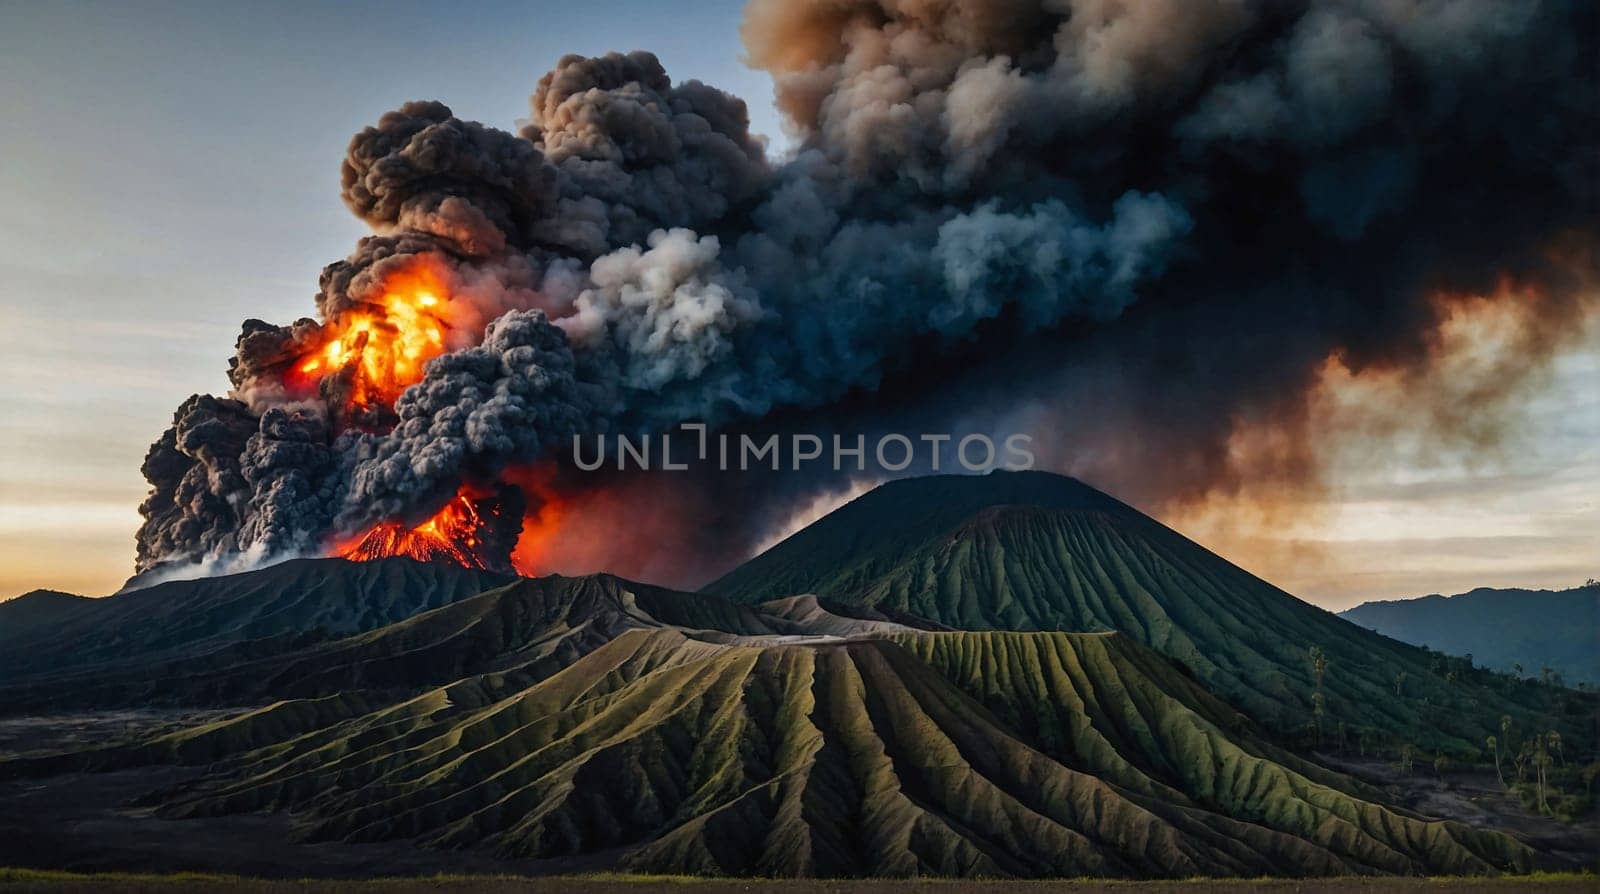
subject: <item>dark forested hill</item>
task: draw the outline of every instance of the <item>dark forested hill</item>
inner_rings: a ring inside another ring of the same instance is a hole
[[[1563,590],[1541,590],[1481,588],[1453,596],[1432,595],[1413,599],[1367,602],[1339,614],[1343,618],[1393,638],[1453,655],[1472,655],[1477,664],[1512,673],[1520,666],[1523,675],[1540,676],[1547,667],[1568,684],[1600,683],[1600,583]]]

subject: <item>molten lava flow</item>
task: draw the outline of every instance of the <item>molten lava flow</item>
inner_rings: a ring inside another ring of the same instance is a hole
[[[450,327],[443,313],[449,296],[440,273],[427,260],[419,260],[399,272],[388,275],[377,298],[347,310],[323,326],[325,341],[294,363],[288,379],[309,390],[328,376],[345,374],[349,383],[342,408],[349,417],[380,408],[390,408],[405,388],[421,380],[425,363],[446,350],[445,336]]]
[[[330,547],[330,553],[354,561],[366,561],[388,557],[403,556],[422,561],[445,562],[467,567],[509,574],[515,571],[511,555],[521,528],[526,501],[520,488],[504,483],[470,484],[461,487],[450,501],[432,516],[418,525],[389,520]]]
[[[384,433],[397,421],[393,406],[405,389],[422,380],[427,362],[451,349],[478,322],[475,308],[451,300],[449,271],[436,259],[416,254],[386,273],[373,287],[362,291],[362,301],[333,314],[316,332],[315,340],[289,362],[284,379],[292,395],[319,393],[329,403],[335,430],[353,427]],[[521,491],[507,485],[481,487],[468,484],[428,520],[412,525],[399,521],[387,521],[330,547],[330,553],[355,561],[401,556],[500,572],[512,572],[512,555],[525,504]]]
[[[410,528],[396,522],[385,523],[374,528],[350,545],[336,549],[337,554],[352,561],[368,561],[381,558],[403,556],[423,561],[446,561],[467,567],[489,570],[492,566],[478,550],[485,521],[472,500],[463,490],[436,514],[422,523]]]

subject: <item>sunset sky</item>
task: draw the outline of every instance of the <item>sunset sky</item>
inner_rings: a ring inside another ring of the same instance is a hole
[[[99,596],[111,592],[131,573],[144,450],[170,422],[172,408],[193,391],[225,392],[227,352],[244,317],[284,322],[312,313],[318,271],[367,231],[338,201],[338,164],[350,135],[409,98],[442,99],[462,117],[514,129],[537,79],[564,53],[650,48],[676,79],[698,78],[744,97],[773,154],[785,148],[766,75],[740,65],[739,0],[692,3],[508,4],[442,20],[429,4],[345,4],[334,8],[249,5],[6,3],[0,11],[0,196],[0,374],[11,399],[0,426],[0,599],[41,586]],[[1363,446],[1338,455],[1329,490],[1291,524],[1231,525],[1212,516],[1189,533],[1301,597],[1337,610],[1361,601],[1492,586],[1564,587],[1600,573],[1600,325],[1590,329],[1533,387],[1502,443],[1470,456],[1434,453],[1403,443]]]

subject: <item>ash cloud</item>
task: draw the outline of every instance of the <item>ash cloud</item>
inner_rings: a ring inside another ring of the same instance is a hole
[[[1078,0],[906,3],[887,0],[754,0],[743,22],[750,61],[769,70],[798,146],[788,159],[769,162],[740,99],[695,81],[675,83],[648,52],[565,58],[536,85],[529,122],[517,134],[458,119],[440,102],[410,102],[352,139],[342,176],[344,202],[376,231],[323,273],[315,319],[280,327],[247,321],[231,368],[232,396],[189,400],[144,464],[152,488],[139,538],[139,569],[243,550],[306,550],[380,521],[426,519],[465,481],[493,481],[515,465],[548,458],[572,432],[656,432],[690,420],[729,430],[818,429],[870,420],[931,427],[1025,411],[1060,437],[1049,457],[1146,503],[1191,495],[1237,478],[1226,448],[1239,420],[1296,416],[1322,362],[1336,353],[1353,369],[1427,364],[1445,293],[1490,295],[1509,278],[1532,295],[1528,319],[1553,329],[1592,310],[1596,239],[1595,9],[1587,3],[1406,0],[1286,3]],[[290,386],[293,362],[419,264],[447,287],[446,349],[394,405],[351,413],[349,376],[327,375],[311,395]],[[720,511],[761,518],[836,482],[710,479],[695,484]],[[753,530],[722,536],[701,569],[761,538]]]
[[[509,312],[489,325],[483,345],[441,356],[430,363],[424,381],[406,390],[396,405],[398,422],[388,434],[350,437],[342,446],[345,485],[335,523],[338,530],[354,530],[391,518],[420,522],[471,473],[491,480],[509,462],[534,460],[570,442],[572,435],[583,430],[595,410],[575,376],[573,355],[564,337],[539,310]]]

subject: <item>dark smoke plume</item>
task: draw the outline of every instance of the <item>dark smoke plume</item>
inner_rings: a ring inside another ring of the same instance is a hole
[[[343,169],[344,202],[377,231],[324,271],[315,319],[280,327],[247,321],[231,369],[233,395],[190,399],[144,463],[152,488],[139,538],[139,569],[239,552],[312,551],[383,520],[417,521],[439,509],[463,483],[498,481],[519,465],[559,457],[574,433],[663,431],[685,420],[741,431],[999,426],[1019,417],[1048,430],[1045,459],[1149,502],[1229,485],[1229,438],[1249,420],[1295,418],[1320,366],[1335,355],[1353,370],[1425,365],[1448,294],[1491,295],[1515,282],[1530,324],[1557,331],[1591,312],[1597,260],[1595,6],[1574,0],[1357,0],[1321,2],[1054,0],[753,0],[743,27],[752,62],[769,70],[799,146],[783,162],[769,162],[739,99],[695,81],[674,84],[650,53],[565,58],[539,82],[520,135],[457,119],[439,102],[411,102],[353,138]],[[398,401],[366,403],[349,368],[301,388],[294,365],[419,269],[446,291],[442,351]],[[691,477],[721,517],[767,518],[831,481]],[[684,584],[735,557],[763,532],[732,524],[708,538],[659,538],[703,557],[671,563]]]

